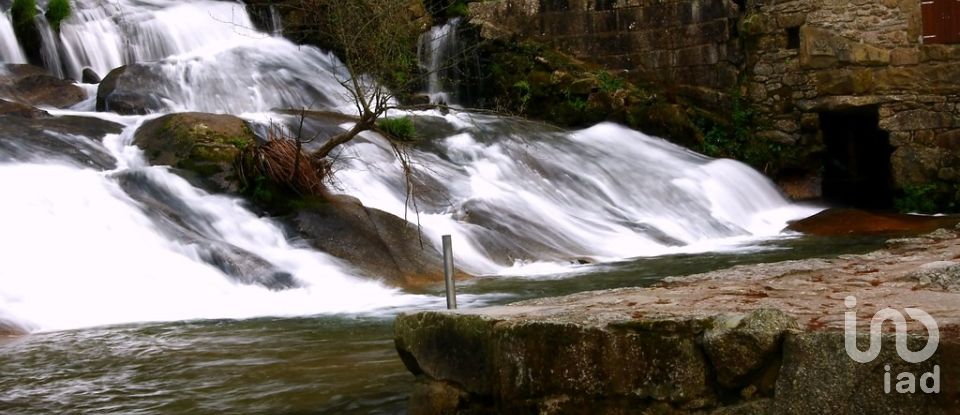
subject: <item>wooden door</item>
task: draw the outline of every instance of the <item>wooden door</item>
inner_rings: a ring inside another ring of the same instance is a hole
[[[921,0],[921,8],[923,24],[923,43],[928,44],[941,44],[956,43],[960,42],[960,0]]]

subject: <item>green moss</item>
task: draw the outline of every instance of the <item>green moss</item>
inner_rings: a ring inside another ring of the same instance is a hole
[[[379,130],[395,139],[403,141],[413,141],[416,137],[416,130],[413,122],[410,117],[404,116],[405,117],[391,118],[385,118],[381,119],[376,123]]]
[[[71,15],[71,8],[69,0],[50,0],[45,14],[48,21],[55,30],[59,32],[61,23],[65,19]]]
[[[488,82],[484,91],[488,106],[503,112],[545,121],[565,127],[581,128],[605,121],[619,122],[648,133],[658,135],[685,144],[692,143],[696,136],[696,130],[683,111],[673,110],[674,103],[666,101],[657,87],[637,85],[622,74],[613,73],[594,65],[582,62],[560,52],[534,42],[494,42],[484,45],[484,60],[487,64]]]

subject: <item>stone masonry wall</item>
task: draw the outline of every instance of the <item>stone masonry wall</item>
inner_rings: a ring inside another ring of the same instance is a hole
[[[738,42],[734,42],[738,13],[736,4],[725,0],[499,0],[471,3],[470,10],[474,22],[481,23],[484,38],[502,38],[517,36],[537,40],[583,59],[600,64],[610,69],[629,71],[635,79],[654,81],[670,85],[691,96],[716,99],[712,91],[722,91],[736,85],[738,66],[742,59]]]
[[[891,157],[893,185],[898,189],[925,183],[936,183],[955,190],[960,166],[957,150],[960,145],[960,45],[924,45],[921,41],[922,25],[919,0],[811,0],[768,1],[750,3],[741,24],[746,38],[748,60],[745,69],[745,94],[765,116],[767,130],[760,134],[769,140],[798,145],[813,146],[822,144],[819,112],[875,105],[879,112],[879,127],[890,134],[890,143],[895,149]],[[800,38],[791,40],[791,31]]]

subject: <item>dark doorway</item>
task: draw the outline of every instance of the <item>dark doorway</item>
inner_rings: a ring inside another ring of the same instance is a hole
[[[879,119],[877,106],[868,106],[820,113],[820,124],[826,148],[824,165],[823,196],[826,202],[852,207],[872,209],[887,209],[892,207],[893,195],[890,160],[893,150],[889,141],[889,134],[878,127]]]

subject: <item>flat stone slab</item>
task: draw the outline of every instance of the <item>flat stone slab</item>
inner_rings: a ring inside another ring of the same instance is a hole
[[[396,322],[396,343],[400,356],[419,381],[410,401],[410,413],[723,413],[768,414],[875,413],[958,413],[960,406],[960,238],[955,230],[939,230],[921,237],[889,240],[886,249],[867,254],[743,266],[680,278],[666,278],[659,286],[588,292],[562,297],[531,300],[497,307],[401,315]],[[923,324],[905,314],[905,308],[917,308],[931,315],[938,325],[937,351],[930,358],[914,364],[903,359],[897,351],[894,324],[883,325],[878,356],[864,364],[854,360],[845,348],[844,319],[847,312],[856,312],[858,350],[869,350],[868,326],[873,315],[887,306],[905,317],[905,342],[911,351],[922,350],[931,336]],[[938,393],[924,393],[921,378],[931,391],[935,385]],[[905,379],[913,377],[912,393],[897,393],[910,390]],[[845,300],[852,295],[857,303],[848,308]]]

